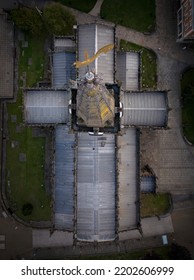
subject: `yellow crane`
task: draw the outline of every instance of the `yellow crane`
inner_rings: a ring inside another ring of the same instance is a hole
[[[81,67],[86,66],[92,62],[102,53],[106,53],[113,49],[114,48],[114,44],[109,44],[99,49],[93,56],[89,58],[88,54],[86,51],[84,55],[85,59],[84,61],[77,61],[73,63],[75,64],[73,64],[76,68],[80,68]]]

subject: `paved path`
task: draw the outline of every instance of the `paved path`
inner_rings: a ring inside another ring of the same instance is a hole
[[[8,217],[6,218],[2,215],[3,211],[3,210],[0,205],[0,235],[4,235],[5,237],[5,249],[0,249],[0,260],[21,259],[23,258],[28,259],[32,259],[33,255],[32,234],[32,229],[24,226],[16,221],[12,218]]]
[[[97,1],[95,5],[91,11],[90,10],[89,14],[95,16],[99,16],[100,14],[101,6],[104,0],[97,0]]]

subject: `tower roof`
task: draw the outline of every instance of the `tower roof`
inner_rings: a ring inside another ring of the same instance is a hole
[[[77,93],[77,112],[78,122],[85,125],[89,127],[103,127],[107,125],[112,127],[114,124],[114,109],[115,105],[113,93],[108,90],[105,85],[101,84],[99,76],[94,73],[90,71],[86,74],[84,78],[80,83]]]

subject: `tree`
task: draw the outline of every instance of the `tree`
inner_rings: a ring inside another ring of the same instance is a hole
[[[172,243],[171,248],[171,250],[169,254],[171,260],[189,260],[191,259],[191,255],[187,248],[179,245],[176,243]]]
[[[76,23],[75,18],[64,6],[58,3],[53,3],[45,6],[42,12],[41,12],[36,9],[24,7],[20,7],[11,11],[11,17],[17,27],[25,31],[29,31],[31,33],[35,35],[39,35],[45,33],[57,35],[69,35],[73,34],[73,25]]]
[[[42,20],[41,16],[36,9],[33,9],[25,7],[20,7],[16,9],[13,9],[11,12],[11,17],[17,27],[25,31],[29,31],[30,33],[39,35],[43,32],[44,26],[43,20]]]
[[[24,216],[28,216],[32,214],[33,209],[33,205],[31,203],[28,203],[24,204],[22,208],[22,212]]]
[[[53,4],[46,5],[43,11],[43,18],[45,26],[49,33],[56,35],[69,35],[73,34],[73,25],[76,23],[75,18],[63,5],[56,3],[51,3]]]

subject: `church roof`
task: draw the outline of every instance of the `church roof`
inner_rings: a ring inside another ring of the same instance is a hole
[[[105,85],[101,84],[99,77],[91,72],[89,72],[81,82],[78,88],[77,95],[77,112],[78,122],[85,125],[89,127],[103,127],[107,125],[112,127],[114,124],[114,106],[115,108],[114,94],[107,89]]]

